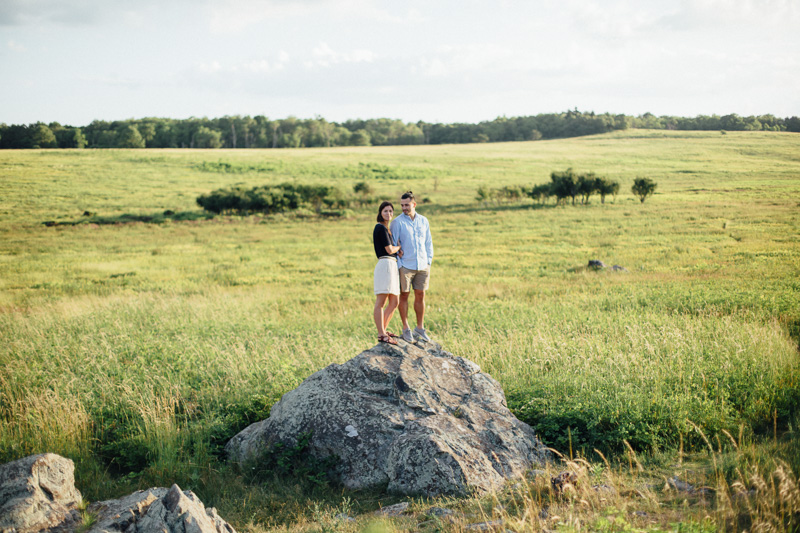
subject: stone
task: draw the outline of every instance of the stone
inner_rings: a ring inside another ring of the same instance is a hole
[[[451,516],[455,515],[455,511],[446,508],[436,507],[432,507],[426,511],[426,515],[432,517],[444,517]]]
[[[578,477],[576,473],[568,471],[565,471],[551,478],[551,485],[555,493],[560,494],[569,487],[575,488],[578,482]]]
[[[592,488],[595,492],[601,493],[616,494],[616,490],[613,487],[606,484],[596,484],[598,485],[593,485]]]
[[[403,514],[408,510],[410,503],[408,502],[401,502],[390,506],[384,507],[375,512],[375,514],[387,517],[394,517],[399,516]]]
[[[599,260],[589,260],[587,267],[593,270],[599,270],[609,268],[603,261]],[[625,267],[618,265],[613,265],[609,270],[616,272],[623,272],[627,273],[629,271]]]
[[[668,485],[673,488],[681,492],[694,493],[696,488],[690,484],[680,480],[676,475],[668,479]]]
[[[121,499],[96,502],[89,506],[88,511],[96,516],[96,521],[86,533],[236,533],[233,527],[221,518],[215,508],[207,508],[192,491],[183,491],[174,483],[171,488],[153,488],[143,491],[138,491]]]
[[[489,521],[478,523],[471,524],[467,525],[464,529],[470,531],[491,531],[499,529],[504,524],[502,520],[495,520],[493,521]]]
[[[29,456],[0,466],[0,531],[13,531],[17,533],[29,533],[75,526],[80,522],[80,514],[78,508],[82,501],[81,493],[74,486],[74,465],[72,460],[50,453]]]
[[[315,373],[274,405],[268,419],[247,427],[228,442],[226,452],[230,460],[238,462],[255,461],[278,442],[294,447],[302,435],[311,434],[307,451],[316,458],[337,457],[337,465],[330,475],[350,490],[386,486],[390,492],[428,496],[480,493],[500,489],[506,480],[522,476],[531,467],[544,464],[550,455],[528,425],[515,418],[509,411],[501,385],[474,363],[446,352],[436,343],[410,344],[400,340],[398,345],[379,344],[342,364],[333,364]]]
[[[81,494],[74,485],[74,466],[73,461],[50,453],[26,457],[0,466],[0,533],[76,532],[81,525],[81,516],[78,509],[82,502]],[[157,488],[137,492],[120,499],[97,502],[90,505],[86,511],[96,519],[86,533],[236,533],[233,527],[221,518],[214,508],[207,508],[192,491],[182,491],[176,484],[169,489]]]

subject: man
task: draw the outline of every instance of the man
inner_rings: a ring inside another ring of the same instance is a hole
[[[427,218],[417,213],[415,197],[411,190],[401,195],[402,214],[394,219],[391,224],[391,231],[395,245],[402,249],[398,257],[400,284],[399,310],[403,328],[402,338],[408,342],[415,342],[415,336],[427,342],[431,342],[424,328],[425,292],[428,288],[433,254],[433,249],[430,228]],[[414,307],[418,326],[412,332],[408,322],[408,301],[412,288],[414,292]]]

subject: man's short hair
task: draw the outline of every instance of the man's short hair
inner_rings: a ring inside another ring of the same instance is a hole
[[[407,191],[401,195],[401,200],[409,199],[413,201],[416,201],[415,197],[412,191],[408,190],[410,191]]]

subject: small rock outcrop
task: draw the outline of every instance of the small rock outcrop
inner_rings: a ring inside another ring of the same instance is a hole
[[[72,461],[54,454],[46,453],[30,456],[0,465],[0,531],[14,531],[18,533],[30,533],[62,527],[67,528],[80,522],[78,508],[83,498],[74,485],[74,465]]]
[[[96,522],[86,533],[236,533],[234,529],[218,515],[214,508],[206,508],[193,492],[182,490],[175,484],[170,489],[156,488],[137,492],[120,499],[93,503],[88,509],[89,513],[96,515]]]
[[[587,267],[593,270],[600,270],[604,269],[609,268],[603,261],[599,260],[589,260]],[[616,272],[629,272],[626,268],[619,265],[613,265],[610,269]]]
[[[392,492],[430,496],[495,490],[502,486],[506,479],[521,476],[529,467],[544,463],[548,453],[528,425],[516,419],[508,409],[501,386],[474,363],[450,354],[434,343],[409,344],[401,340],[397,346],[380,344],[341,365],[333,364],[315,373],[274,405],[269,418],[250,426],[234,437],[226,446],[228,457],[235,461],[255,460],[275,443],[295,445],[301,435],[311,433],[308,452],[319,458],[338,457],[338,465],[333,474],[346,487],[356,489],[385,485]]]
[[[93,503],[86,511],[95,518],[89,530],[82,523],[79,508],[82,498],[74,483],[74,466],[72,460],[50,453],[26,457],[0,466],[0,533],[69,533],[80,529],[89,533],[236,533],[234,529],[218,515],[214,508],[208,508],[190,491],[183,491],[175,484],[170,489],[157,488],[136,492],[124,498]]]

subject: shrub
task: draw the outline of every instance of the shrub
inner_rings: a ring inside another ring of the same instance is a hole
[[[353,191],[357,194],[364,196],[368,196],[374,192],[373,188],[369,183],[362,181],[363,182],[356,183],[353,187]]]
[[[619,182],[596,176],[593,172],[577,174],[570,168],[564,171],[552,171],[551,176],[551,182],[535,185],[530,187],[516,186],[505,186],[498,188],[491,188],[481,185],[477,190],[476,200],[480,202],[488,202],[492,200],[519,201],[522,197],[527,196],[540,203],[544,202],[551,196],[556,196],[558,204],[567,198],[571,198],[574,206],[576,196],[581,195],[583,204],[588,204],[592,194],[597,193],[601,195],[601,202],[605,203],[605,197],[610,194],[616,195],[620,187]]]
[[[577,176],[577,185],[578,193],[581,195],[583,204],[588,204],[590,196],[596,192],[597,192],[596,185],[596,180],[598,179],[593,172],[588,172],[590,173],[582,174]]]
[[[329,479],[329,473],[334,470],[339,461],[335,455],[324,458],[319,458],[311,453],[310,444],[312,433],[307,432],[299,435],[295,443],[276,442],[266,448],[257,461],[253,461],[250,474],[255,480],[261,480],[276,476],[305,482],[322,487],[327,486]]]
[[[553,192],[551,183],[543,183],[531,187],[526,190],[526,194],[531,198],[541,203],[545,202],[549,197],[553,195]]]
[[[656,182],[648,178],[643,178],[637,177],[634,181],[634,183],[631,189],[632,193],[640,198],[640,201],[643,203],[647,197],[654,194],[657,186]]]
[[[575,205],[575,199],[579,192],[577,177],[571,167],[566,170],[561,172],[555,171],[551,172],[552,190],[557,199],[557,203],[560,203],[568,197],[572,198],[572,204]]]
[[[488,187],[480,186],[477,191],[476,200],[483,203],[487,203],[488,202],[495,197],[496,191]]]
[[[198,197],[196,201],[200,207],[215,214],[226,213],[246,214],[256,212],[268,214],[296,210],[302,207],[312,207],[317,213],[321,212],[323,206],[329,209],[348,207],[350,201],[338,188],[325,186],[284,183],[276,186],[263,186],[246,189],[239,187],[234,187],[226,189],[219,189]]]
[[[605,197],[610,194],[616,196],[619,190],[620,186],[619,182],[610,180],[607,178],[596,178],[595,182],[595,186],[596,190],[601,196],[601,203],[605,203]]]
[[[523,189],[518,186],[505,186],[496,190],[496,196],[499,198],[504,199],[508,201],[518,201],[524,194]]]

